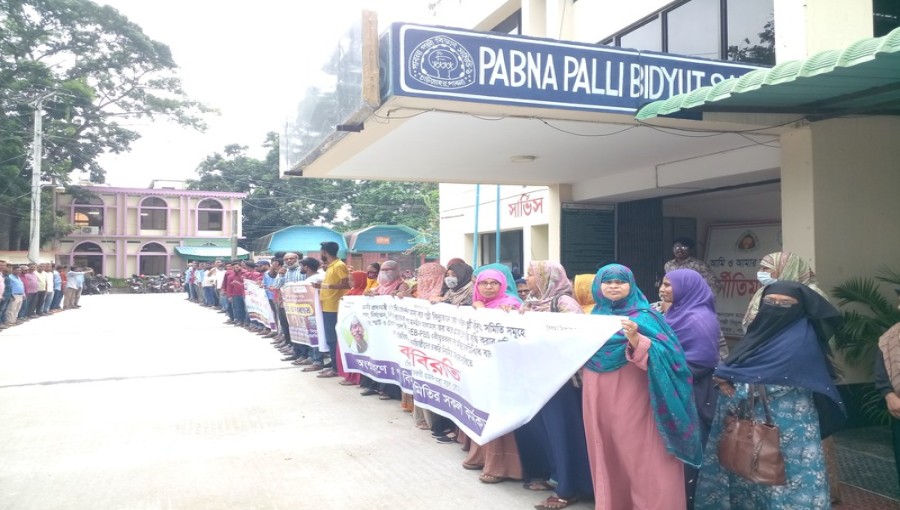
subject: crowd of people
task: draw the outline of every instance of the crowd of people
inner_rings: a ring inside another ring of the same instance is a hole
[[[93,273],[90,268],[69,267],[52,263],[24,264],[14,265],[0,259],[0,272],[3,276],[0,280],[0,331],[14,327],[31,320],[51,315],[66,310],[80,308],[79,301],[85,286],[85,276]]]
[[[407,279],[394,260],[354,270],[339,260],[336,243],[323,243],[317,258],[297,253],[276,253],[269,262],[236,261],[192,264],[185,274],[188,299],[227,315],[226,323],[264,336],[291,363],[322,378],[337,378],[340,385],[359,388],[361,396],[400,401],[401,408],[411,414],[411,426],[430,432],[438,443],[460,445],[465,452],[462,468],[480,471],[479,481],[490,484],[519,479],[527,490],[550,492],[534,506],[539,509],[562,509],[581,499],[593,499],[597,509],[829,509],[832,501],[821,440],[840,426],[844,412],[827,343],[841,316],[817,287],[815,273],[800,257],[783,251],[764,257],[758,277],[762,288],[748,305],[745,336],[728,352],[714,308],[718,282],[707,266],[691,256],[692,242],[679,239],[654,303],[638,288],[630,268],[605,262],[595,274],[568,276],[562,265],[553,261],[532,261],[518,281],[503,263],[474,268],[461,259],[423,264]],[[587,313],[619,316],[622,326],[525,426],[483,445],[471,441],[448,418],[422,409],[396,386],[342,370],[335,328],[338,303],[344,295],[391,296],[518,313]],[[750,396],[765,391],[775,424],[780,428],[787,483],[783,485],[759,485],[721,467],[717,447],[727,417]],[[288,282],[310,281],[319,292],[330,356],[292,341],[279,290]],[[262,324],[247,315],[242,293],[247,279],[265,288],[277,325]]]

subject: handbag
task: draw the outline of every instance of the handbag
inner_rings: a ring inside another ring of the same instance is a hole
[[[757,484],[778,486],[786,484],[786,478],[784,458],[780,450],[780,435],[779,430],[772,420],[764,384],[750,387],[750,397],[741,401],[737,410],[729,411],[725,418],[723,433],[718,445],[718,453],[720,465],[727,470]],[[765,412],[765,421],[759,421],[755,416],[755,392],[758,392]]]

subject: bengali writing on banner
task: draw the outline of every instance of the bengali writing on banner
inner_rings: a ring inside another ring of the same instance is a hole
[[[254,282],[245,280],[244,282],[245,292],[245,304],[247,312],[251,319],[255,320],[265,325],[271,329],[275,328],[275,320],[273,311],[267,297],[265,289],[261,287]]]
[[[760,222],[758,223],[726,224],[709,226],[706,250],[706,261],[722,285],[722,289],[716,297],[716,307],[723,334],[730,338],[741,338],[744,334],[742,322],[750,300],[761,285],[756,276],[761,259],[767,254],[782,251],[782,230],[780,222]]]
[[[324,334],[321,308],[319,304],[318,290],[308,283],[300,282],[293,282],[283,285],[280,290],[282,302],[284,307],[290,332],[291,342],[316,347],[323,352],[328,352],[328,347],[324,339]]]
[[[404,392],[412,395],[417,405],[452,419],[474,441],[482,445],[527,423],[574,373],[621,327],[621,318],[613,316],[528,312],[524,313],[437,304],[410,298],[345,296],[341,301],[338,319],[338,337],[345,370],[363,374],[377,381],[397,384]]]

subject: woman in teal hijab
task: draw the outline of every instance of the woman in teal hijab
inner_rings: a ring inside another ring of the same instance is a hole
[[[673,331],[652,307],[635,283],[632,272],[626,266],[611,264],[599,269],[592,290],[596,304],[592,314],[621,316],[622,329],[610,338],[586,364],[583,374],[583,399],[585,430],[596,498],[600,508],[686,508],[683,463],[698,466],[702,458],[699,421],[693,401],[691,374],[682,349]]]
[[[501,263],[492,263],[475,269],[473,273],[473,280],[483,271],[490,269],[500,271],[506,277],[507,285],[505,293],[506,294],[515,298],[521,303],[522,301],[518,294],[515,282],[515,280],[509,267]]]

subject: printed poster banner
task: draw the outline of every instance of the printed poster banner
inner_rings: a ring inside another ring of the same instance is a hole
[[[319,303],[318,290],[308,283],[302,282],[290,282],[281,287],[281,296],[287,318],[292,343],[302,344],[318,348],[319,351],[328,352],[328,347],[325,341],[321,309]]]
[[[265,289],[259,286],[254,282],[244,280],[245,292],[245,303],[247,311],[251,319],[255,320],[265,325],[271,329],[275,328],[275,318],[270,304],[266,295]]]
[[[345,370],[360,373],[380,382],[397,384],[405,393],[412,394],[417,405],[452,419],[474,442],[484,444],[527,423],[558,390],[621,326],[621,318],[613,316],[563,314],[531,312],[519,313],[430,303],[424,300],[383,296],[372,297],[352,296],[341,299],[338,321],[338,336]]]
[[[741,324],[751,298],[761,285],[756,276],[761,259],[766,255],[783,249],[781,224],[772,222],[754,223],[711,225],[709,229],[706,250],[706,261],[722,285],[722,289],[716,297],[716,307],[723,334],[728,338],[739,339],[745,335]]]

